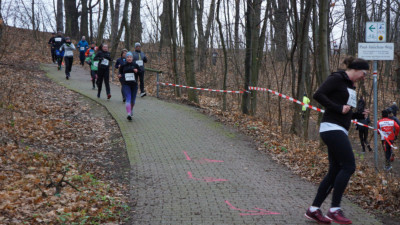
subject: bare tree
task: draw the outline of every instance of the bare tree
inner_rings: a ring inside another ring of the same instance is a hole
[[[329,8],[330,6],[329,1],[320,1],[319,10],[319,35],[318,33],[319,39],[319,51],[318,62],[320,66],[320,70],[321,69],[319,74],[317,74],[317,79],[318,85],[322,84],[322,83],[330,73],[329,62],[328,55],[329,57],[328,44],[328,32],[329,20],[328,22]]]
[[[172,37],[171,31],[171,26],[172,26],[169,13],[173,11],[169,8],[173,6],[171,5],[169,1],[164,1],[163,4],[163,8],[162,13],[160,17],[161,27],[161,37],[160,44],[162,49],[162,46],[168,46]]]
[[[130,25],[130,29],[131,35],[130,40],[132,44],[136,42],[140,42],[142,39],[142,31],[141,12],[141,0],[131,0],[132,6],[131,18]]]
[[[64,18],[63,9],[63,1],[61,0],[57,0],[57,8],[56,25],[57,31],[64,31],[63,16]]]
[[[179,15],[183,38],[184,48],[184,58],[186,81],[189,86],[196,86],[196,79],[194,67],[194,56],[195,52],[194,33],[194,9],[193,0],[181,0],[179,8]],[[188,91],[188,99],[193,102],[198,103],[197,91],[190,89]]]
[[[81,0],[82,7],[81,12],[81,16],[80,31],[80,35],[88,37],[88,23],[89,25],[88,18],[88,0]]]
[[[218,0],[217,5],[217,14],[216,18],[218,25],[221,43],[224,55],[224,72],[223,85],[222,89],[225,90],[226,90],[226,84],[228,68],[227,55],[227,54],[223,32],[222,25],[219,18],[220,10],[220,4],[221,0]],[[226,111],[226,93],[223,93],[223,111]]]
[[[79,38],[79,30],[78,21],[79,15],[78,10],[76,4],[76,0],[66,0],[65,2],[64,0],[65,14],[65,34],[72,37],[77,38]]]
[[[98,31],[96,43],[101,44],[103,42],[103,38],[105,30],[105,28],[107,20],[107,16],[109,5],[107,0],[104,0],[103,3],[104,8],[103,11],[101,23],[100,23]]]
[[[168,10],[169,9],[170,10],[168,13],[169,17],[170,29],[170,38],[172,50],[171,52],[171,56],[172,68],[174,77],[174,81],[176,84],[180,83],[180,77],[178,72],[177,57],[177,42],[176,44],[177,38],[177,17],[176,15],[178,4],[177,0],[167,0],[167,4],[169,4]],[[175,93],[178,98],[181,94],[180,89],[181,88],[175,87]]]

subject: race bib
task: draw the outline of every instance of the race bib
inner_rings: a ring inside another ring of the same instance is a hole
[[[73,56],[73,52],[71,51],[66,51],[65,54],[65,56]]]
[[[137,60],[136,63],[138,66],[143,66],[143,60]]]
[[[108,66],[109,64],[109,60],[105,59],[103,59],[101,63],[103,65]]]
[[[356,108],[357,104],[357,100],[356,91],[352,89],[348,88],[346,89],[348,89],[349,97],[347,103],[347,105],[349,105],[355,108]]]
[[[80,50],[83,51],[85,50],[85,47],[80,47]]]
[[[58,37],[59,38],[55,38],[56,43],[57,42],[61,42],[62,40],[62,38]]]
[[[98,63],[100,62],[96,61],[92,63],[94,64],[93,65],[96,67],[98,67]]]
[[[133,73],[125,73],[125,80],[128,81],[135,81],[135,74]]]

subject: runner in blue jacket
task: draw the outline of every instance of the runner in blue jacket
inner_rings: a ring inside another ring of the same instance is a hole
[[[85,54],[87,50],[89,47],[88,43],[85,39],[85,36],[82,36],[81,42],[80,40],[77,46],[79,50],[80,54],[79,56],[80,60],[80,64],[83,66],[84,66],[85,58]]]

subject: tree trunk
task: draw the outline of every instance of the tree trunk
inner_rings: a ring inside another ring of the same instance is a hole
[[[129,1],[125,1],[124,6],[123,14],[122,19],[119,30],[115,38],[115,41],[112,42],[111,54],[111,58],[114,59],[116,55],[117,49],[125,26],[125,31],[129,28],[127,24],[128,20],[128,15]],[[113,12],[116,13],[116,11]],[[115,25],[118,26],[118,25],[119,24]],[[118,2],[117,4],[119,4]],[[119,12],[118,13],[119,15]],[[115,14],[114,15],[115,17]]]
[[[234,33],[235,51],[236,52],[238,51],[239,47],[239,32],[240,14],[240,0],[235,0],[235,18]]]
[[[63,1],[61,0],[57,0],[57,10],[56,23],[57,31],[61,31],[62,32],[64,31],[64,27],[63,18],[64,17],[63,12]]]
[[[220,4],[221,0],[218,0],[217,5],[217,13],[216,20],[218,24],[219,28],[219,32],[224,56],[224,72],[223,85],[222,89],[225,90],[226,90],[227,71],[228,70],[227,65],[228,65],[227,58],[227,53],[225,45],[225,42],[223,34],[223,30],[222,25],[219,18],[220,6]],[[226,111],[227,104],[226,103],[226,92],[224,92],[223,95],[223,111]]]
[[[142,26],[140,12],[141,0],[131,0],[132,6],[131,18],[130,25],[130,31],[131,35],[130,40],[132,45],[134,45],[135,42],[140,42],[142,39]]]
[[[116,6],[112,6],[111,3],[114,1],[110,0],[110,5],[113,12],[111,24],[111,45],[112,47],[111,52],[112,58],[114,57],[117,50],[118,44],[120,40],[121,39],[117,39],[118,31],[119,20],[120,12],[120,0],[116,0],[115,5]],[[123,25],[122,24],[120,30],[124,29],[123,28]]]
[[[1,11],[2,9],[2,0],[0,0],[0,43],[1,43],[3,35],[4,23]]]
[[[161,27],[161,40],[160,44],[162,49],[162,46],[169,46],[172,37],[171,30],[171,26],[170,17],[169,13],[172,12],[171,8],[169,7],[172,7],[172,4],[170,4],[170,1],[164,1],[163,4],[163,8],[162,13],[160,17]]]
[[[102,17],[101,23],[100,23],[98,32],[97,39],[96,41],[99,46],[103,41],[103,38],[105,30],[105,27],[107,19],[108,7],[109,9],[108,1],[106,0],[104,0],[104,5]]]
[[[194,25],[193,4],[192,0],[181,0],[179,10],[179,15],[182,33],[183,37],[184,49],[184,59],[186,80],[188,85],[191,86],[196,87],[196,80],[194,66],[195,43],[194,42]],[[188,92],[188,100],[196,103],[200,102],[198,100],[197,94],[195,90],[189,89]]]
[[[87,3],[88,4],[87,0],[81,0],[82,5],[81,14],[80,34],[82,36],[85,36],[89,41],[88,30],[88,7]]]
[[[177,12],[177,1],[175,0],[173,5],[173,0],[166,0],[169,5],[168,10],[169,8],[168,16],[169,14],[169,23],[171,26],[169,27],[170,29],[169,33],[171,34],[170,41],[172,45],[171,57],[172,63],[172,67],[174,78],[175,85],[180,83],[180,79],[178,71],[177,58],[177,45],[176,41],[177,37],[177,29],[176,25],[177,23],[175,14],[173,12]],[[178,97],[182,96],[181,95],[181,89],[177,87],[175,87],[175,95]],[[174,11],[172,10],[174,5]]]
[[[275,13],[274,12],[274,17],[275,17],[272,23],[274,27],[275,31],[275,35],[273,41],[276,46],[276,50],[275,54],[277,62],[278,61],[286,61],[287,57],[287,51],[288,53],[287,46],[287,19],[288,1],[286,0],[279,0],[277,1],[272,1],[272,5]]]
[[[242,107],[241,105],[243,115],[244,114],[249,114],[249,109],[248,109],[250,101],[250,96],[247,91],[248,91],[249,90],[251,71],[251,62],[252,50],[251,46],[252,28],[251,30],[253,16],[251,7],[252,3],[251,0],[247,0],[247,10],[245,14],[246,18],[245,21],[245,33],[246,41],[245,46],[246,44],[245,57],[245,69],[244,86],[244,90],[248,90],[242,94],[242,100]]]
[[[319,20],[319,53],[318,62],[320,66],[321,72],[320,70],[320,74],[317,74],[317,81],[318,85],[322,84],[322,82],[326,79],[330,72],[328,54],[329,56],[328,47],[328,27],[329,23],[328,19],[329,11],[329,1],[320,1]]]
[[[64,1],[65,13],[65,17],[66,21],[65,22],[65,33],[66,35],[74,38],[79,39],[79,33],[78,18],[79,16],[78,11],[76,7],[76,0],[66,0],[68,1]]]
[[[198,37],[198,48],[199,52],[198,69],[199,71],[203,71],[206,68],[208,60],[207,61],[208,43],[211,29],[211,25],[214,19],[215,5],[215,0],[211,0],[210,6],[209,17],[208,16],[205,32],[204,32],[203,28],[203,24],[202,20],[203,18],[204,4],[204,0],[196,0],[197,4],[196,5],[197,15]]]
[[[345,3],[345,17],[347,33],[347,43],[348,47],[347,54],[353,56],[354,56],[356,51],[355,46],[354,34],[353,25],[353,17],[352,4],[352,0],[346,0]]]

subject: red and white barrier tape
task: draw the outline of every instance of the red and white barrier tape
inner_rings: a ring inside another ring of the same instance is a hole
[[[249,90],[266,91],[267,91],[281,97],[306,107],[317,111],[320,112],[324,113],[325,111],[325,110],[318,108],[308,104],[306,104],[298,100],[286,95],[280,93],[272,90],[270,89],[257,87],[249,86]]]
[[[165,86],[171,86],[185,88],[197,90],[206,91],[216,92],[227,93],[244,93],[244,91],[237,91],[225,90],[221,90],[205,88],[200,88],[188,86],[176,84],[168,83],[158,82],[156,83]]]
[[[298,100],[291,97],[272,90],[270,89],[257,87],[249,86],[249,90],[253,90],[269,92],[274,94],[278,96],[283,98],[301,105],[319,112],[323,113],[326,111],[308,104],[306,104]],[[398,148],[393,145],[392,145],[390,141],[385,137],[381,130],[375,128],[364,124],[359,122],[356,120],[351,120],[352,123],[357,124],[364,127],[368,127],[367,128],[379,131],[380,135],[384,137],[385,140],[389,143],[392,148],[396,149]]]

